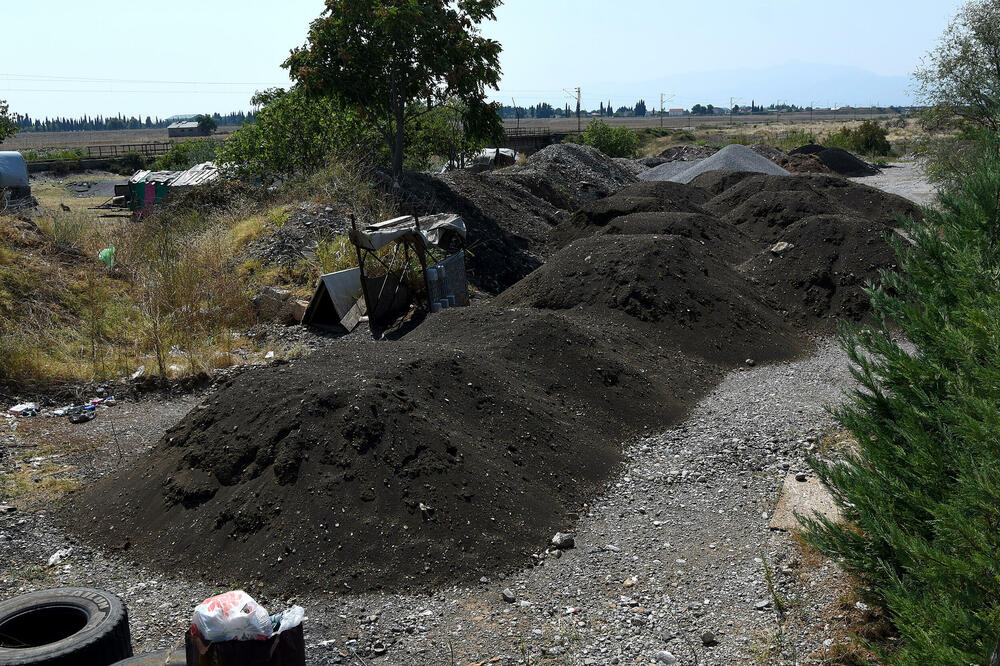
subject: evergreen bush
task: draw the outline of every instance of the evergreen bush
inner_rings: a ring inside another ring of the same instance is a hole
[[[1000,164],[995,149],[985,149],[972,172],[942,193],[939,209],[927,209],[925,218],[903,223],[914,243],[895,240],[901,271],[883,274],[881,286],[868,289],[878,321],[873,326],[846,328],[841,338],[860,386],[837,413],[838,420],[856,436],[857,448],[844,462],[810,461],[843,510],[846,522],[838,525],[822,519],[806,519],[808,540],[823,552],[838,559],[868,593],[868,601],[883,606],[899,630],[900,647],[887,657],[892,664],[923,665],[987,664],[1000,636],[1000,285]]]

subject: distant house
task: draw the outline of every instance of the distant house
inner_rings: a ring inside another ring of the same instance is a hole
[[[685,110],[681,108],[673,108],[668,110],[668,115],[672,117],[681,116],[685,115]]]
[[[180,121],[172,123],[168,127],[168,138],[194,136],[209,136],[209,129],[201,127],[197,121]]]

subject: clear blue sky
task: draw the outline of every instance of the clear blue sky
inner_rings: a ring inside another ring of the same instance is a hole
[[[545,100],[558,105],[567,101],[563,89],[581,86],[585,108],[612,97],[614,105],[630,104],[642,96],[654,107],[662,91],[673,97],[672,105],[687,107],[699,101],[720,103],[732,96],[743,102],[785,100],[794,103],[840,104],[899,103],[904,80],[933,45],[961,4],[960,0],[839,0],[833,3],[797,0],[618,0],[508,0],[484,32],[503,43],[503,80],[496,99],[526,105]],[[0,58],[0,99],[7,99],[13,110],[37,116],[95,114],[160,115],[247,109],[254,90],[289,83],[280,65],[291,47],[304,43],[308,22],[322,11],[322,0],[209,0],[199,3],[156,4],[98,0],[35,0],[5,3]],[[809,71],[825,71],[831,78],[818,88]]]

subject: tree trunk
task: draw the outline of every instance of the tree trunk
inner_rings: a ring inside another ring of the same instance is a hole
[[[1000,639],[998,639],[997,643],[989,663],[989,666],[1000,666]]]

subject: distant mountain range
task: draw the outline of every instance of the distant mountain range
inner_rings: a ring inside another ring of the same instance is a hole
[[[883,76],[859,68],[833,65],[791,62],[786,64],[763,69],[740,69],[667,75],[653,80],[636,83],[608,82],[594,84],[595,88],[619,98],[644,98],[651,109],[658,106],[660,92],[675,98],[668,106],[689,108],[696,103],[728,106],[731,96],[737,103],[748,105],[753,101],[764,106],[780,102],[802,106],[830,107],[841,106],[867,107],[873,104],[881,106],[907,106],[915,103],[909,91],[915,84],[909,76]]]

